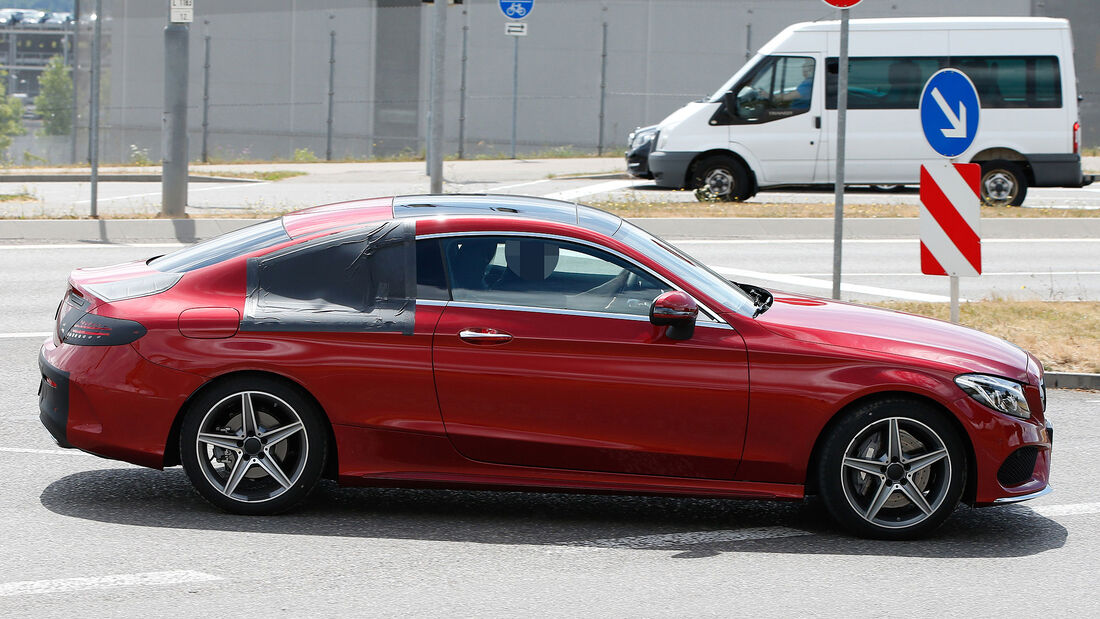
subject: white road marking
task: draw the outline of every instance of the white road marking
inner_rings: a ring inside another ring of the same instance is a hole
[[[22,333],[0,333],[0,339],[16,339],[27,338],[25,339],[47,337],[51,335],[51,332],[24,332]]]
[[[44,449],[22,448],[16,448],[0,447],[0,452],[11,453],[46,455],[56,455],[73,456],[71,455],[99,457],[76,449]]]
[[[543,179],[539,180],[493,187],[486,190],[487,193],[493,192],[497,192],[515,188],[528,186],[550,182],[551,179]]]
[[[800,286],[817,289],[832,289],[832,280],[811,278],[792,275],[771,273],[717,266],[711,266],[715,271],[721,274],[741,278],[747,278]],[[868,294],[883,297],[926,302],[949,302],[951,297],[902,290],[841,282],[841,292]],[[967,299],[959,297],[961,302],[966,302]]]
[[[1095,514],[1100,513],[1100,502],[1085,503],[1056,505],[1040,505],[1029,508],[1039,515],[1050,517],[1078,515]]]
[[[588,547],[622,549],[638,549],[685,546],[690,545],[782,538],[813,535],[812,532],[780,526],[726,530],[700,531],[602,539],[570,543],[571,547],[575,545]]]
[[[28,581],[19,581],[0,584],[0,596],[34,595],[83,591],[124,587],[174,585],[186,583],[205,582],[223,580],[222,577],[202,572],[190,570],[163,571],[100,576]]]
[[[0,250],[46,250],[69,249],[109,249],[142,248],[177,248],[189,245],[184,243],[86,243],[82,244],[46,244],[24,245],[0,245]]]
[[[983,271],[982,276],[1042,276],[1055,275],[1059,276],[1078,275],[1100,275],[1100,271],[1043,271],[997,272],[993,272]],[[911,272],[855,272],[845,271],[844,276],[889,277],[909,276],[920,275],[919,273]],[[831,277],[832,273],[822,272],[810,272],[808,273],[793,273],[787,274],[807,277]]]
[[[162,192],[158,191],[138,194],[134,194],[105,198],[101,197],[97,197],[97,203],[136,198],[156,196],[162,196]],[[222,186],[209,187],[193,189],[189,188],[188,193],[192,193],[228,189],[238,187],[240,183],[233,183]],[[251,186],[253,187],[261,185],[271,184],[271,180],[265,182],[249,183],[245,186]],[[74,204],[90,204],[91,199],[74,201]]]
[[[574,189],[551,193],[539,197],[567,201],[590,195],[609,192],[632,187],[641,183],[640,181],[628,180],[619,180],[615,181],[609,181]]]

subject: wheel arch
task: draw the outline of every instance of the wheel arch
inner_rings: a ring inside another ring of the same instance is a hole
[[[699,153],[694,156],[685,170],[685,175],[682,181],[682,186],[686,188],[690,189],[694,167],[697,163],[705,158],[712,156],[724,156],[732,159],[742,165],[749,176],[752,194],[757,193],[759,187],[755,170],[745,157],[731,150],[724,148],[714,148]]]
[[[184,402],[177,411],[170,430],[165,447],[163,464],[165,468],[180,464],[179,442],[183,420],[192,403],[208,391],[227,381],[240,378],[259,377],[275,380],[294,390],[314,404],[321,413],[324,420],[328,436],[328,454],[323,473],[324,478],[336,479],[338,469],[337,445],[332,424],[325,409],[313,394],[297,381],[278,373],[259,370],[240,370],[226,373],[210,379],[194,391]]]
[[[1035,180],[1034,173],[1027,157],[1014,149],[1006,147],[992,147],[981,150],[970,159],[970,163],[977,163],[981,164],[990,162],[1003,161],[1010,162],[1019,165],[1026,175],[1029,184],[1034,184]]]
[[[905,399],[926,404],[939,411],[944,418],[948,419],[957,432],[966,450],[967,464],[967,472],[962,500],[967,503],[973,503],[977,487],[976,456],[970,436],[957,416],[936,399],[915,392],[895,390],[870,393],[857,398],[847,403],[834,413],[820,430],[812,448],[805,476],[805,489],[807,494],[817,494],[816,472],[820,464],[822,445],[833,429],[848,412],[858,407],[874,402],[891,399]]]

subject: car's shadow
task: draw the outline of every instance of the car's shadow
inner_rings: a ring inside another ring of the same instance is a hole
[[[817,500],[800,503],[683,498],[414,489],[339,488],[330,482],[323,483],[303,508],[277,517],[249,517],[226,514],[208,505],[193,491],[181,468],[162,471],[128,468],[87,471],[67,476],[50,484],[39,497],[44,507],[60,515],[103,522],[141,526],[301,535],[429,540],[569,548],[623,547],[671,551],[676,558],[706,557],[725,552],[876,555],[922,557],[1014,557],[1031,555],[1063,546],[1068,534],[1063,526],[1022,506],[982,509],[961,508],[927,539],[908,542],[885,542],[859,539],[838,532]],[[745,531],[750,539],[728,541],[737,534],[706,536],[687,541],[655,536],[698,531]]]

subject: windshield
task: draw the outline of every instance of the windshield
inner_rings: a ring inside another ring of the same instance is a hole
[[[742,289],[685,253],[623,219],[622,225],[613,237],[640,251],[687,283],[708,295],[720,303],[727,309],[752,318],[756,312],[756,305],[751,297]]]
[[[726,93],[731,91],[741,79],[745,75],[750,71],[755,68],[763,56],[757,55],[748,61],[725,83],[709,98],[709,102],[720,102]]]

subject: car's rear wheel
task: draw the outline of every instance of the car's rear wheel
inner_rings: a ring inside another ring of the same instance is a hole
[[[261,515],[280,513],[296,506],[306,498],[320,480],[326,458],[327,435],[321,415],[316,405],[296,390],[276,380],[264,377],[233,378],[202,394],[189,408],[182,424],[180,451],[183,467],[199,494],[215,506],[235,513]]]
[[[1026,196],[1028,187],[1026,174],[1019,165],[1005,161],[994,161],[981,164],[982,173],[980,187],[980,193],[983,203],[989,206],[1021,206]]]
[[[693,165],[691,175],[691,188],[695,189],[696,198],[701,201],[741,201],[749,198],[752,194],[749,175],[744,166],[732,157],[720,155],[712,155],[699,160]]]
[[[963,492],[967,467],[965,449],[953,425],[937,410],[925,403],[904,399],[888,399],[866,404],[850,412],[833,427],[822,446],[818,485],[827,509],[841,525],[857,535],[883,539],[908,539],[924,535],[942,523],[956,507]]]

